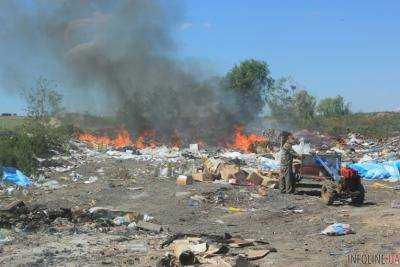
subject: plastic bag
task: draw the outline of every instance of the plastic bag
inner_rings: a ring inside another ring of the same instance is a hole
[[[16,185],[25,187],[30,185],[32,184],[31,180],[20,171],[18,169],[11,167],[3,167],[3,180],[14,184]]]
[[[349,224],[340,223],[336,223],[327,227],[325,230],[321,232],[321,234],[331,236],[338,236],[350,234],[354,234],[355,233],[353,229],[351,228]]]

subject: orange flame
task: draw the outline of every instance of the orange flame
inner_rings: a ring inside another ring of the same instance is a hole
[[[172,147],[177,147],[177,148],[181,147],[182,143],[182,142],[177,131],[175,130],[173,133],[172,137],[171,138],[171,143]]]
[[[86,133],[82,133],[77,136],[78,140],[87,142],[103,146],[108,146],[121,147],[128,146],[132,144],[132,140],[131,136],[128,131],[122,130],[124,131],[119,132],[116,138],[114,139],[111,138],[106,136],[100,136],[92,134]]]
[[[146,130],[148,131],[144,131],[136,140],[134,140],[132,145],[136,148],[138,149],[142,149],[149,146],[152,147],[159,145],[159,143],[158,142],[154,140],[156,135],[155,131],[153,130]]]
[[[266,139],[264,136],[253,134],[247,135],[243,133],[243,126],[237,125],[234,130],[234,138],[233,142],[232,147],[243,151],[246,152],[250,152],[251,150],[251,146],[256,142],[266,141]]]
[[[112,144],[116,147],[123,147],[131,145],[132,143],[131,135],[127,131],[123,131],[119,133],[118,133],[117,137],[113,140]]]
[[[142,149],[146,147],[154,147],[160,144],[155,140],[155,131],[151,130],[143,132],[140,136],[133,140],[130,133],[125,130],[121,130],[117,135],[115,139],[111,138],[107,136],[102,136],[86,133],[81,133],[76,136],[78,140],[82,141],[101,146],[108,147],[110,146],[118,148],[129,146],[131,146],[138,149]]]

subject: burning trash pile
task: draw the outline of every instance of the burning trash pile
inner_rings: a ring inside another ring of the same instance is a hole
[[[182,185],[190,184],[194,181],[205,182],[221,181],[235,185],[267,186],[273,188],[277,186],[279,171],[279,162],[278,158],[279,147],[269,142],[266,136],[254,134],[243,134],[243,127],[237,126],[233,135],[233,141],[229,144],[219,148],[208,147],[202,142],[194,144],[190,144],[188,148],[182,148],[176,144],[182,144],[176,141],[175,143],[169,146],[163,145],[154,139],[154,132],[139,136],[136,140],[132,139],[130,135],[126,132],[119,133],[115,139],[87,134],[81,134],[77,137],[79,141],[86,143],[96,151],[100,151],[106,149],[106,155],[115,159],[132,159],[161,164],[155,168],[155,176],[170,177],[177,174],[177,184]],[[174,163],[188,162],[190,166],[183,170],[179,171],[173,170],[171,166],[165,166],[165,162]]]
[[[279,131],[273,130],[267,130],[262,136],[253,133],[245,134],[243,127],[237,126],[232,134],[231,141],[219,146],[209,146],[203,142],[185,144],[176,136],[166,145],[157,139],[155,131],[147,131],[135,138],[125,130],[121,130],[112,138],[107,136],[84,133],[77,134],[76,139],[70,141],[70,155],[57,154],[48,159],[38,159],[42,166],[39,170],[39,175],[35,176],[30,179],[17,170],[11,173],[9,168],[4,168],[2,187],[4,194],[9,195],[19,188],[41,188],[45,190],[52,190],[64,187],[63,181],[51,178],[58,174],[64,174],[64,181],[79,182],[87,184],[94,183],[106,175],[103,167],[90,175],[82,175],[78,170],[82,165],[94,162],[106,162],[110,160],[133,160],[146,163],[149,167],[146,173],[151,173],[154,177],[175,178],[178,185],[186,185],[195,182],[215,182],[246,186],[259,186],[263,188],[276,188],[278,183],[280,164],[280,156]],[[384,140],[375,140],[352,134],[345,138],[338,138],[308,131],[295,132],[296,137],[303,141],[293,147],[298,154],[320,153],[329,154],[341,154],[342,164],[356,170],[363,179],[379,179],[396,181],[400,179],[400,157],[398,149],[400,138],[395,137]],[[137,176],[139,173],[127,173],[126,177]]]

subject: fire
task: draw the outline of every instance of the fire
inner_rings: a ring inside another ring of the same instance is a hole
[[[266,139],[264,136],[253,134],[247,135],[243,133],[243,126],[235,126],[234,138],[233,142],[232,147],[246,152],[250,152],[251,151],[251,147],[255,142],[259,142],[266,141]]]
[[[132,146],[133,146],[138,149],[142,149],[146,147],[154,147],[160,144],[156,141],[155,140],[156,132],[153,130],[147,130],[149,131],[144,131],[137,139],[133,141]]]
[[[172,137],[171,138],[171,143],[172,147],[177,147],[177,148],[181,147],[182,143],[182,142],[177,131],[175,130],[173,133]]]
[[[131,135],[128,131],[124,130],[120,130],[117,135],[114,139],[110,137],[97,135],[86,133],[81,133],[76,136],[78,140],[86,142],[104,147],[114,147],[119,148],[124,147],[131,146],[137,149],[142,149],[148,147],[155,147],[161,144],[155,140],[156,134],[154,130],[145,131],[141,134],[134,140]]]
[[[86,133],[82,133],[77,136],[78,140],[87,142],[102,146],[106,146],[123,147],[127,146],[132,145],[132,140],[131,136],[128,131],[123,130],[122,131],[118,133],[116,138],[114,139],[111,138],[107,136],[100,136],[92,134]]]
[[[132,144],[132,141],[130,133],[126,131],[121,131],[123,132],[118,133],[117,137],[113,140],[112,144],[116,147],[124,147],[128,146]]]
[[[121,128],[114,139],[108,136],[97,135],[88,133],[81,133],[77,135],[77,139],[95,145],[103,147],[111,147],[120,148],[129,146],[138,149],[143,149],[147,147],[156,147],[162,145],[156,135],[156,131],[152,130],[143,131],[137,138],[132,138],[132,135],[127,131]],[[225,146],[237,149],[246,152],[252,152],[252,145],[256,142],[263,142],[268,140],[263,136],[252,133],[248,135],[243,132],[243,126],[237,124],[234,128],[233,144],[224,143]],[[178,131],[174,131],[168,143],[172,147],[181,147],[183,144],[183,140],[181,139]],[[201,147],[205,147],[206,143],[198,138],[195,142]]]

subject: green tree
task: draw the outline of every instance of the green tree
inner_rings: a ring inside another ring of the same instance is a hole
[[[316,112],[316,99],[305,90],[299,90],[296,82],[290,77],[284,77],[275,81],[268,95],[267,102],[271,116],[278,121],[304,127],[309,126],[313,123]]]
[[[315,97],[311,95],[305,90],[301,90],[297,92],[296,92],[294,96],[294,109],[293,107],[295,118],[296,116],[296,122],[300,125],[306,126],[313,122],[315,116],[316,110],[316,101]]]
[[[268,107],[272,117],[280,121],[288,122],[292,122],[294,118],[294,108],[296,87],[294,81],[289,77],[284,77],[274,81],[273,85],[267,95],[266,100]]]
[[[329,97],[324,99],[320,101],[317,108],[317,112],[321,115],[327,117],[342,116],[350,114],[350,104],[346,102],[344,98],[339,95],[335,97]]]
[[[39,77],[36,82],[36,87],[23,91],[22,95],[25,100],[27,104],[26,111],[28,116],[36,119],[41,119],[49,117],[54,116],[60,115],[63,111],[62,102],[62,96],[57,90],[57,84],[43,77]]]
[[[242,117],[247,119],[252,118],[262,110],[265,105],[265,97],[273,83],[268,66],[266,62],[253,59],[248,59],[233,67],[227,74],[224,80],[224,87],[229,90],[235,93],[239,112]]]

